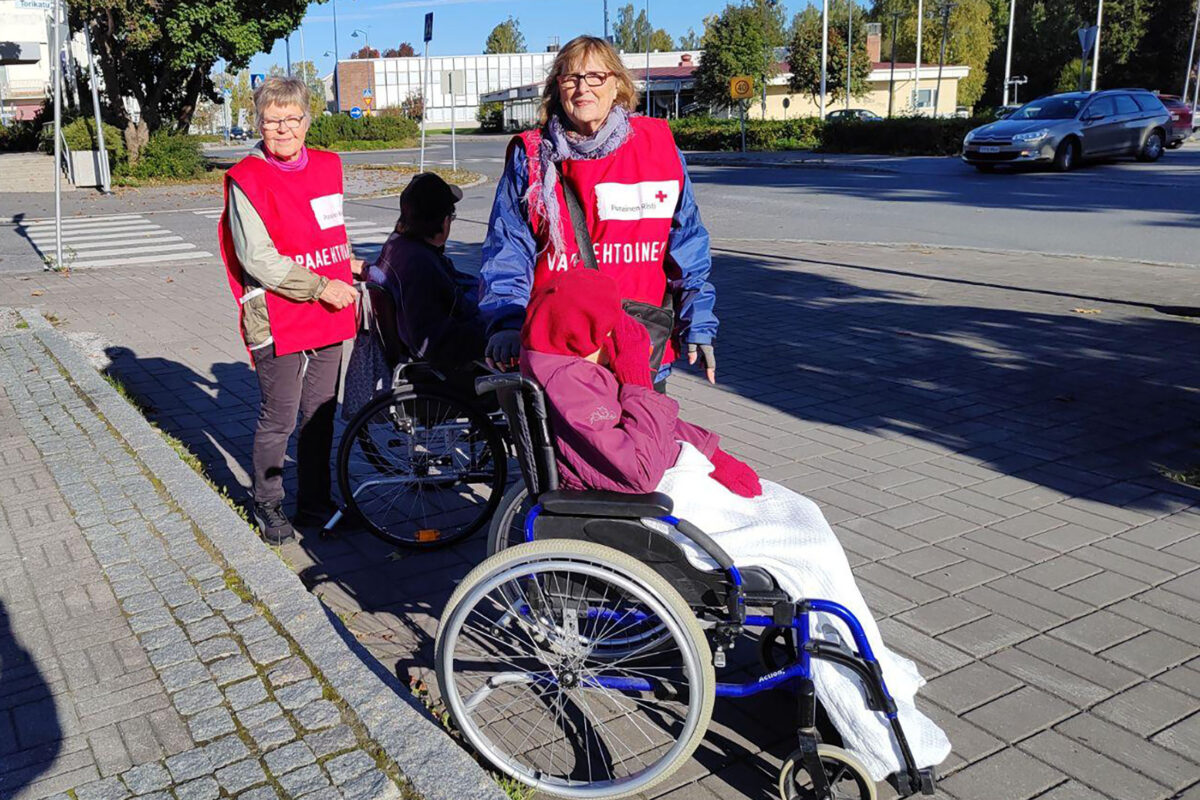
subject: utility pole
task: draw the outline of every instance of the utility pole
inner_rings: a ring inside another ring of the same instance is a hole
[[[52,10],[53,20],[53,53],[52,58],[54,105],[54,161],[55,225],[55,269],[63,269],[62,216],[61,202],[62,156],[61,109],[62,75],[60,12],[60,0],[53,0]]]
[[[292,77],[292,63],[290,55],[290,32],[285,38],[285,49],[286,71],[287,77]]]
[[[941,6],[939,10],[942,20],[942,37],[939,58],[939,64],[937,82],[934,98],[934,116],[937,117],[939,113],[940,101],[940,94],[948,33],[948,21],[951,10],[958,4],[947,2]]]
[[[1191,40],[1191,44],[1185,72],[1185,82],[1181,99],[1186,103],[1190,82],[1192,68],[1195,61],[1195,52],[1198,28],[1200,30],[1200,0],[1196,1],[1196,11]],[[1198,82],[1200,82],[1200,75],[1198,75]]]
[[[1002,106],[1009,106],[1009,90],[1011,70],[1013,39],[1013,35],[1015,12],[1015,4],[1016,0],[1010,0],[1010,11],[1008,25],[1008,35],[1006,55]]]
[[[888,116],[890,119],[893,115],[894,93],[896,53],[896,40],[897,36],[898,20],[902,15],[900,12],[893,12],[891,15],[893,19],[893,24],[891,40],[891,63],[889,83]]]
[[[83,30],[88,62],[89,82],[91,92],[97,139],[99,150],[98,157],[100,169],[101,190],[105,194],[112,194],[110,178],[110,166],[105,145],[104,134],[100,110],[99,97],[89,24],[86,19],[83,24]]]
[[[920,113],[920,75],[923,38],[923,19],[924,15],[923,6],[923,0],[918,0],[917,7],[917,20],[916,49],[914,77],[913,102],[914,112]]]
[[[828,0],[822,0],[822,53],[821,57],[820,102],[819,115],[821,120],[825,121],[826,113],[827,67],[828,63],[828,21],[829,7]]]
[[[646,0],[646,18],[647,26],[644,32],[646,36],[646,58],[645,91],[646,115],[653,116],[651,108],[650,60],[650,41],[652,30],[650,23],[650,11],[649,0]]]
[[[604,38],[606,41],[610,41],[609,36],[609,24],[608,1],[604,0],[603,5],[603,22]]]
[[[1096,27],[1096,37],[1094,45],[1091,81],[1091,92],[1097,91],[1097,84],[1099,60],[1099,55],[1101,40],[1101,31],[1103,4],[1103,0],[1097,0],[1098,4]]]
[[[847,66],[845,92],[845,107],[848,111],[850,104],[850,92],[852,72],[853,29],[853,14],[854,0],[848,3],[848,25],[847,48]]]

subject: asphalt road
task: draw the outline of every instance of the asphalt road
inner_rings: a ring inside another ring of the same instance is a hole
[[[1200,143],[1194,142],[1151,165],[1131,161],[1090,165],[1066,175],[1035,172],[980,174],[951,158],[828,157],[827,163],[784,167],[751,163],[733,166],[689,165],[703,217],[713,237],[735,246],[737,239],[937,245],[1200,265]],[[210,189],[207,194],[182,192],[169,203],[125,203],[115,197],[91,204],[95,225],[73,218],[71,242],[86,234],[96,240],[80,247],[75,266],[117,266],[130,263],[188,262],[217,254],[214,222],[220,196]],[[459,165],[487,176],[486,183],[466,191],[454,233],[456,255],[464,266],[476,265],[507,140],[502,137],[464,136],[457,143]],[[40,271],[48,229],[32,221],[49,216],[49,195],[10,195],[0,199],[0,219],[22,218],[21,225],[0,223],[0,272]],[[396,197],[347,201],[352,240],[366,258],[379,248],[397,214]],[[417,163],[416,149],[342,154],[346,163]],[[449,136],[433,136],[426,156],[429,164],[450,164]],[[246,152],[244,146],[209,153],[232,161]],[[104,223],[112,214],[131,215],[137,218]]]

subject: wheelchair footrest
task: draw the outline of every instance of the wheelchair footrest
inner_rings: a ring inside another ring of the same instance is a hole
[[[920,793],[924,795],[935,795],[937,779],[936,772],[934,767],[928,767],[923,769],[918,770],[920,781]]]
[[[917,794],[926,795],[933,795],[936,791],[937,779],[935,767],[918,768],[915,774],[902,770],[889,776],[888,782],[892,784],[900,798],[906,798]]]

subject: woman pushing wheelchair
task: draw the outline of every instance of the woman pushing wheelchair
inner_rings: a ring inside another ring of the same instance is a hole
[[[438,677],[452,714],[473,744],[501,769],[553,795],[617,798],[647,790],[679,767],[702,738],[713,696],[743,697],[777,686],[799,686],[801,747],[780,773],[781,799],[875,798],[875,782],[889,777],[903,796],[934,791],[933,770],[951,751],[946,735],[913,704],[923,680],[912,662],[887,650],[836,537],[815,503],[779,485],[759,479],[752,468],[722,450],[717,435],[680,419],[678,403],[653,389],[648,332],[622,310],[617,284],[594,270],[572,270],[554,277],[532,293],[522,331],[521,373],[539,392],[554,452],[551,484],[536,487],[538,507],[526,520],[527,543],[501,550],[468,575],[447,605],[438,634]],[[791,631],[792,661],[747,684],[718,684],[714,672],[745,626]],[[816,731],[814,693],[845,749],[823,744]],[[725,602],[712,594],[710,577],[726,574],[732,587]],[[499,671],[470,679],[492,657]],[[489,708],[494,703],[515,718],[509,726]],[[772,617],[748,614],[745,607],[772,607]],[[465,646],[478,636],[484,654]]]

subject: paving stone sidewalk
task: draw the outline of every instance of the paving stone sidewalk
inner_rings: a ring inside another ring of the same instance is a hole
[[[888,642],[917,661],[929,681],[918,702],[946,729],[954,745],[940,796],[966,800],[1200,800],[1200,493],[1159,473],[1200,463],[1200,325],[1200,284],[1194,271],[1138,264],[947,250],[724,240],[715,242],[714,278],[721,302],[720,385],[714,389],[685,374],[671,380],[687,418],[711,427],[764,474],[818,501],[841,539]],[[258,394],[233,329],[217,265],[178,271],[118,270],[0,286],[0,304],[28,304],[32,290],[68,333],[98,349],[158,423],[185,441],[233,494],[242,493]],[[396,555],[361,531],[323,540],[310,531],[283,553],[308,586],[339,612],[378,661],[402,678],[427,675],[437,617],[454,584],[483,556],[480,538],[434,554]],[[790,702],[770,693],[745,703],[719,702],[713,727],[694,761],[659,792],[673,800],[772,796],[776,768],[793,746]],[[459,246],[455,261],[468,266],[478,248]]]
[[[237,573],[225,566],[192,518],[188,518],[43,341],[25,326],[0,335],[0,659],[0,797],[111,800],[132,797],[185,800],[304,798],[416,798],[383,748],[366,736],[361,721],[262,605],[253,601]],[[463,792],[452,797],[478,793],[464,777]],[[276,557],[263,545],[262,559]]]

